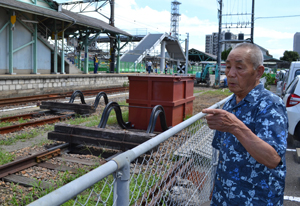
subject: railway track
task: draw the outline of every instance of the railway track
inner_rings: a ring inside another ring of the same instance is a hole
[[[0,99],[0,107],[2,107],[20,104],[25,104],[31,102],[38,102],[47,100],[60,99],[64,98],[69,97],[73,94],[74,91],[70,91],[72,92],[59,93],[40,95],[30,96],[22,97],[8,98],[4,99]],[[102,91],[108,94],[113,93],[119,92],[123,92],[128,91],[128,88],[124,87],[118,87],[114,88],[110,88],[93,90],[86,90],[81,92],[86,96],[91,95],[96,95],[100,92]]]
[[[19,131],[27,127],[35,127],[47,124],[51,124],[71,118],[74,118],[77,114],[74,112],[66,114],[61,114],[60,112],[48,111],[40,111],[42,112],[37,112],[17,115],[15,116],[4,117],[0,118],[0,123],[7,122],[14,122],[13,125],[6,126],[4,127],[0,127],[0,134],[5,134],[14,132]],[[7,103],[11,106],[13,101],[15,104],[28,103],[34,101],[46,100],[50,100],[56,98],[70,97],[73,94],[69,92],[64,94],[43,95],[27,97],[18,98],[4,99],[0,100],[0,106],[2,102],[3,103]],[[104,91],[108,93],[112,93],[123,92],[127,90],[127,89],[123,87],[113,88],[101,90],[90,90],[82,92],[85,96],[91,95],[95,95],[99,93]],[[69,103],[67,107],[76,106],[74,107],[87,106],[89,105],[81,105],[74,104],[70,105]],[[22,120],[23,123],[18,123],[19,120]],[[83,116],[87,116],[90,114],[84,114]],[[24,123],[24,120],[28,121]],[[34,119],[39,118],[36,120]]]
[[[83,171],[87,172],[99,165],[101,165],[107,162],[104,158],[88,155],[78,155],[71,153],[68,149],[69,143],[65,143],[42,151],[40,151],[26,157],[21,158],[7,164],[0,166],[0,189],[2,198],[0,200],[0,205],[26,205],[33,201],[31,195],[37,195],[36,198],[44,191],[50,191],[62,186],[61,180],[65,178],[60,177],[64,174],[74,176],[81,176]],[[11,189],[7,190],[8,194],[4,194],[8,186],[19,190],[13,193],[21,193],[14,196],[19,197],[19,199],[12,203],[12,199],[8,197]],[[63,184],[65,184],[73,179],[67,179]],[[113,154],[106,154],[110,156]],[[33,189],[27,189],[29,188],[35,188]]]
[[[50,117],[47,118],[47,115],[52,115],[46,111],[47,112],[42,112],[25,114],[8,117],[0,118],[0,122],[11,122],[21,120],[19,119],[25,120],[37,118],[43,116],[46,118],[31,121],[24,123],[16,124],[9,126],[4,127],[0,127],[0,134],[5,134],[22,130],[26,127],[35,127],[47,124],[52,124],[61,121],[71,118],[75,116],[75,113],[71,114],[58,115]]]

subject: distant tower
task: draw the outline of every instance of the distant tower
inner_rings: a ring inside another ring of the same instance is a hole
[[[293,50],[293,51],[298,52],[299,56],[300,54],[300,32],[296,32],[294,35]]]
[[[181,3],[176,0],[175,0],[171,2],[171,21],[170,30],[171,36],[172,36],[178,39],[179,35],[179,18],[181,14],[179,12],[179,6]]]

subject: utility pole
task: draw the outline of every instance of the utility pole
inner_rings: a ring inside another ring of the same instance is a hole
[[[218,49],[217,62],[217,66],[215,70],[216,71],[215,74],[215,86],[219,86],[220,82],[220,76],[221,60],[221,40],[222,24],[222,0],[219,0],[218,2],[220,6],[219,10],[218,11],[219,23],[218,40]]]
[[[252,0],[252,9],[251,24],[251,41],[254,45],[254,9],[255,7],[254,6],[255,0]]]
[[[110,73],[114,73],[115,60],[116,44],[116,35],[114,34],[110,34]],[[114,27],[114,12],[115,0],[111,0],[110,3],[111,13],[110,20],[109,24]]]

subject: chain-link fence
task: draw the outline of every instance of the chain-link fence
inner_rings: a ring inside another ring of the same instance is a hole
[[[137,205],[171,205],[182,206],[180,205],[198,206],[209,201],[212,192],[215,170],[217,159],[217,151],[212,148],[211,144],[214,133],[208,126],[203,113],[199,113],[190,118],[144,143],[115,157],[110,161],[64,186],[30,204],[32,206],[53,205],[105,205],[109,206],[114,205],[118,206]],[[210,107],[211,108],[219,108],[229,97]]]

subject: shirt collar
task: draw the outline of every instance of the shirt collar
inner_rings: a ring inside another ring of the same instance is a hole
[[[258,94],[261,94],[264,89],[264,87],[262,83],[259,83],[256,87],[252,89],[242,101],[240,101],[238,105],[239,105],[246,101],[250,103],[254,103],[252,102],[256,101]],[[230,100],[229,100],[231,105],[233,106],[237,106],[236,101],[236,95],[234,94]]]

